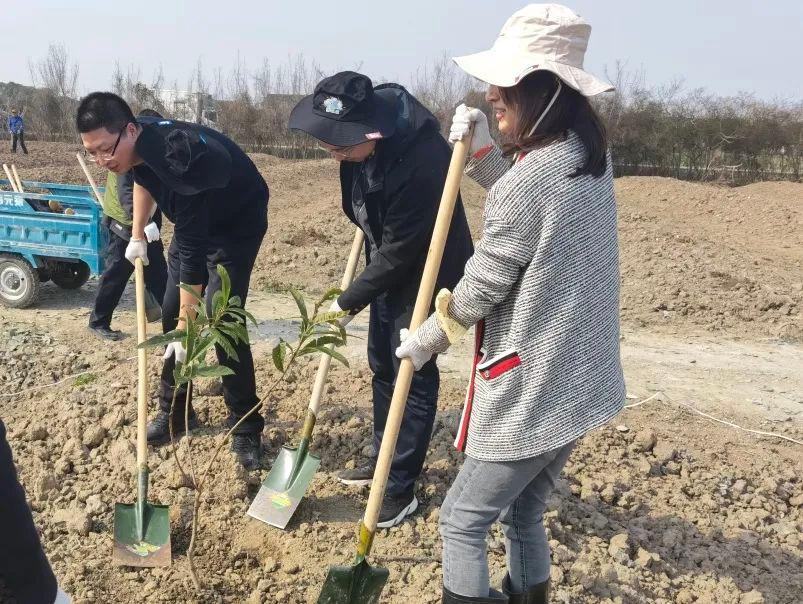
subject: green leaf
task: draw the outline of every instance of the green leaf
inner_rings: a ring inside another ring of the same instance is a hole
[[[327,323],[339,323],[339,319],[348,315],[348,311],[329,311],[320,313],[315,316],[312,321],[316,324]]]
[[[221,312],[225,304],[225,299],[221,290],[219,290],[214,293],[212,300],[213,314],[216,318]]]
[[[228,375],[233,375],[235,372],[230,368],[223,365],[207,365],[196,368],[195,377],[206,378],[222,377]]]
[[[315,338],[311,340],[307,346],[319,347],[324,346],[330,345],[334,345],[338,346],[343,344],[341,338],[337,335],[324,335]]]
[[[348,367],[350,366],[348,361],[341,353],[328,346],[320,347],[319,351],[324,354],[326,354],[343,364],[344,366]]]
[[[284,340],[280,339],[278,344],[274,348],[272,352],[272,356],[273,362],[276,367],[280,372],[284,372],[284,366],[286,350],[286,344]]]
[[[290,292],[295,301],[301,315],[304,325],[306,325],[309,321],[306,304],[302,295],[298,291],[294,289],[290,289]]]
[[[343,290],[338,287],[334,287],[326,291],[320,299],[321,305],[325,302],[331,301],[339,297]]]
[[[186,336],[186,330],[174,330],[164,334],[154,336],[137,346],[137,348],[149,348],[166,345],[170,343],[183,340]]]
[[[227,337],[234,343],[244,342],[248,343],[248,333],[246,328],[242,324],[227,322],[221,322],[215,328]]]
[[[224,335],[215,332],[215,340],[218,345],[222,348],[228,357],[238,362],[239,362],[239,357],[233,345],[229,338]]]
[[[221,281],[221,291],[223,298],[223,300],[229,303],[234,303],[230,300],[231,294],[231,281],[227,270],[224,265],[218,264],[216,268]]]
[[[188,284],[180,283],[179,286],[182,290],[186,291],[191,294],[193,298],[197,301],[202,301],[202,297]]]

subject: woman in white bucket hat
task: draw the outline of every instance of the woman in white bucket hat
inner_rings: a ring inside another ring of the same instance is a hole
[[[571,10],[556,4],[530,4],[510,17],[490,50],[454,59],[466,72],[490,84],[486,98],[493,107],[500,131],[507,141],[502,150],[494,144],[483,112],[459,106],[453,119],[450,140],[460,140],[475,125],[466,172],[488,190],[482,236],[454,292],[440,291],[434,314],[401,344],[396,355],[411,358],[418,368],[434,354],[443,352],[473,324],[476,332],[475,363],[455,443],[467,456],[440,510],[440,529],[443,540],[443,602],[547,602],[551,555],[542,516],[557,479],[579,437],[613,418],[622,408],[625,392],[619,349],[619,275],[616,212],[611,165],[604,128],[587,98],[613,88],[582,69],[591,26]],[[490,588],[485,537],[498,518],[505,534],[508,570],[500,593]]]

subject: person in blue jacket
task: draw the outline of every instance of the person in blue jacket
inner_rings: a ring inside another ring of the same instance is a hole
[[[12,108],[11,113],[8,118],[8,130],[11,135],[12,143],[11,152],[16,153],[18,141],[24,154],[28,154],[28,152],[24,140],[24,120],[22,115],[16,108]]]

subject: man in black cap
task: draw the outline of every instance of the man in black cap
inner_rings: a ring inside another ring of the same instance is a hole
[[[340,473],[342,483],[365,486],[371,482],[400,362],[395,355],[400,329],[409,325],[451,156],[450,147],[441,135],[438,120],[399,84],[385,84],[374,88],[369,77],[353,72],[342,72],[320,81],[313,94],[301,100],[290,115],[290,128],[310,134],[340,163],[342,206],[348,218],[366,233],[366,268],[333,305],[333,310],[348,310],[351,317],[370,304],[368,359],[373,372],[374,454],[365,464]],[[382,528],[394,526],[416,510],[415,481],[421,473],[433,427],[439,387],[439,373],[434,357],[413,377],[378,525]],[[474,251],[462,203],[459,199],[454,213],[436,289],[453,287],[463,274],[464,265]]]
[[[196,302],[194,296],[177,285],[186,285],[200,297],[205,287],[207,308],[221,285],[215,266],[224,265],[231,279],[231,295],[246,301],[251,271],[267,227],[268,187],[251,160],[236,144],[222,134],[200,125],[150,117],[136,119],[123,99],[111,93],[95,92],[84,98],[78,107],[76,123],[86,150],[93,160],[120,175],[133,168],[134,178],[132,235],[124,255],[133,263],[137,257],[148,263],[145,228],[155,202],[166,217],[174,223],[174,234],[168,252],[168,281],[163,303],[163,328],[166,333],[183,323]],[[247,343],[235,346],[236,356],[229,356],[223,348],[216,347],[219,362],[235,372],[222,378],[224,398],[229,409],[229,422],[238,422],[257,402],[254,369],[250,347]],[[176,363],[186,360],[186,351],[181,342],[168,344],[164,359],[160,389],[160,412],[148,427],[148,442],[155,444],[167,442],[171,420],[176,435],[184,431],[184,404],[187,393],[183,388],[177,392],[174,416],[169,415],[175,387],[173,373]],[[259,468],[263,419],[258,412],[247,418],[234,435],[232,449],[246,469]],[[197,424],[194,412],[190,409],[190,426]]]

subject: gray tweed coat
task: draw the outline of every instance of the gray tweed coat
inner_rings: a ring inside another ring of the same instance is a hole
[[[477,351],[473,373],[455,445],[473,458],[485,461],[508,461],[529,458],[564,445],[612,418],[622,409],[625,393],[619,346],[619,269],[616,208],[610,158],[606,173],[598,179],[586,174],[572,179],[568,175],[584,162],[585,150],[578,136],[571,131],[567,139],[529,153],[512,167],[496,147],[480,159],[470,159],[465,172],[488,190],[482,236],[448,307],[449,316],[465,326],[477,326]],[[449,347],[448,340],[433,314],[417,332],[422,345],[440,353]]]

